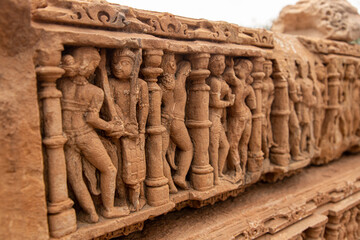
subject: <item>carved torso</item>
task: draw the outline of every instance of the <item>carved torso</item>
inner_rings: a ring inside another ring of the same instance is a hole
[[[98,112],[103,102],[104,95],[101,89],[91,84],[84,81],[80,85],[67,78],[63,79],[59,87],[62,91],[63,96],[62,97],[63,123],[63,127],[65,131],[78,130],[86,128],[91,128],[86,122],[85,117],[87,112],[92,111]]]

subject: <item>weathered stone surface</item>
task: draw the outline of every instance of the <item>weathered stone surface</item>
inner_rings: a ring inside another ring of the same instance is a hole
[[[0,15],[0,70],[1,74],[0,79],[0,171],[1,178],[0,185],[0,197],[1,201],[0,212],[0,239],[49,239],[47,217],[43,157],[40,128],[40,120],[35,70],[33,61],[35,45],[37,38],[34,30],[31,26],[30,5],[29,1],[5,0],[1,2]]]
[[[279,17],[273,22],[272,31],[290,34],[309,36],[349,42],[358,39],[360,36],[360,16],[358,13],[357,9],[345,0],[302,0],[294,5],[286,6],[280,13]]]
[[[328,180],[321,174],[314,179],[325,184],[312,185],[306,167],[312,164],[323,165],[341,157],[345,151],[360,152],[360,47],[343,42],[271,32],[260,29],[249,29],[226,23],[192,19],[161,13],[134,9],[101,1],[58,0],[22,2],[8,0],[4,4],[7,10],[0,16],[1,29],[0,38],[2,76],[0,101],[1,147],[1,163],[4,179],[0,186],[3,203],[0,210],[1,238],[24,239],[104,239],[128,234],[143,229],[145,221],[186,207],[199,208],[240,195],[242,200],[234,207],[243,213],[233,215],[236,226],[225,215],[208,212],[208,218],[199,221],[194,214],[194,228],[215,221],[217,225],[209,233],[207,228],[193,234],[202,239],[207,233],[217,237],[255,238],[264,235],[298,237],[317,237],[324,228],[326,218],[313,215],[326,203],[347,202],[318,214],[330,217],[325,231],[329,236],[345,230],[350,239],[354,234],[359,177],[357,159],[342,159],[325,169],[326,173],[334,174],[332,166],[336,166],[337,176]],[[295,174],[302,181],[292,182],[290,191],[282,182],[271,185],[258,183],[262,181],[273,183]],[[262,200],[273,197],[276,201],[264,205]],[[356,167],[350,168],[349,161]]]

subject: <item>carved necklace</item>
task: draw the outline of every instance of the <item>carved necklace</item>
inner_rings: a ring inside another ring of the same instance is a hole
[[[84,85],[88,84],[88,82],[86,78],[82,76],[77,76],[73,78],[72,81],[74,83],[77,85]]]

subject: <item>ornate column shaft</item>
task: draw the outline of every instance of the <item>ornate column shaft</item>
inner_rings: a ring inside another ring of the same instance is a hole
[[[248,165],[248,172],[257,172],[261,171],[263,162],[263,153],[261,149],[262,125],[262,119],[264,116],[262,112],[262,89],[263,85],[262,82],[265,75],[263,68],[263,64],[265,60],[263,57],[253,58],[253,71],[251,75],[254,79],[252,86],[254,90],[256,98],[256,109],[253,110],[252,115],[252,127],[251,136],[249,142]]]
[[[275,96],[274,100],[272,104],[271,117],[271,123],[273,131],[273,140],[278,145],[271,148],[270,157],[270,161],[275,164],[282,166],[288,166],[290,159],[289,135],[288,126],[290,112],[289,108],[289,104],[288,85],[287,80],[282,72],[278,71],[273,74],[273,77],[275,89]]]
[[[339,239],[340,231],[339,233],[341,226],[340,221],[342,217],[342,214],[338,214],[340,215],[332,216],[333,215],[328,216],[328,223],[326,224],[325,233],[325,239],[330,240],[337,240]]]
[[[323,238],[324,226],[322,225],[320,226],[312,227],[308,228],[305,232],[305,236],[304,240],[322,240]]]
[[[64,70],[55,66],[41,66],[36,69],[37,76],[40,83],[41,89],[39,92],[39,97],[42,102],[42,107],[44,127],[43,125],[44,133],[43,142],[47,156],[48,174],[48,216],[50,235],[53,237],[61,237],[77,230],[75,210],[72,208],[73,202],[68,196],[66,165],[65,157],[63,148],[65,143],[68,140],[63,136],[62,125],[62,116],[60,100],[62,95],[60,91],[56,89],[56,80],[64,74]],[[59,53],[59,60],[60,58],[60,51]]]
[[[152,206],[159,206],[169,202],[169,195],[168,180],[164,175],[163,171],[162,150],[162,133],[167,130],[161,125],[161,89],[157,83],[158,79],[156,78],[164,71],[159,67],[162,60],[163,51],[158,49],[149,49],[144,52],[145,67],[141,70],[148,84],[149,96],[149,112],[147,124],[147,133],[148,135],[146,143],[147,167],[147,177],[145,181],[147,188],[146,195],[148,204]]]
[[[330,160],[333,159],[334,148],[331,144],[335,144],[335,120],[339,110],[339,95],[340,79],[340,75],[337,69],[335,60],[331,60],[327,68],[328,74],[328,85],[327,97],[328,101],[325,110],[325,116],[322,128],[322,138],[320,144],[321,148],[320,158],[312,162],[316,164],[319,163],[321,164]]]
[[[209,155],[208,151],[209,145],[209,130],[211,123],[209,120],[209,95],[210,87],[205,82],[206,78],[210,75],[210,71],[208,69],[210,54],[204,53],[198,53],[189,57],[192,65],[192,70],[189,76],[191,83],[189,90],[187,106],[187,115],[186,126],[188,127],[190,136],[194,145],[194,157],[191,168],[191,181],[195,190],[204,191],[213,187],[213,169],[209,163]]]

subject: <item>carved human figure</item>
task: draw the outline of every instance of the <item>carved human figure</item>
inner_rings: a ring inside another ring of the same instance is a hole
[[[136,55],[128,48],[123,49],[115,49],[112,55],[111,68],[114,78],[109,78],[110,91],[113,98],[117,116],[124,123],[124,134],[120,139],[120,145],[118,150],[119,154],[119,172],[122,180],[128,188],[128,198],[130,202],[130,210],[140,210],[145,205],[143,182],[146,176],[145,145],[145,130],[149,109],[149,101],[147,83],[138,77],[138,73],[135,69],[135,63]],[[118,191],[122,191],[120,188]]]
[[[347,239],[347,226],[349,222],[351,217],[351,213],[350,210],[348,210],[344,212],[342,217],[340,221],[339,233],[339,237],[338,239],[342,240]]]
[[[358,224],[356,220],[356,218],[358,214],[359,210],[355,207],[350,210],[351,216],[349,221],[347,225],[346,224],[347,239],[349,240],[353,240],[358,239],[356,235],[357,234]]]
[[[159,81],[159,85],[162,90],[162,111],[161,115],[162,125],[166,127],[167,131],[163,133],[163,149],[162,151],[164,167],[164,175],[168,178],[169,182],[168,182],[170,193],[176,193],[177,191],[175,184],[182,189],[189,189],[185,178],[190,167],[193,155],[193,146],[184,121],[185,117],[185,110],[187,95],[185,85],[187,77],[191,70],[191,64],[187,61],[182,61],[176,66],[175,57],[173,53],[167,53],[163,56],[163,60],[161,66],[163,70],[163,74]],[[176,172],[172,178],[171,174],[170,166],[176,170]],[[177,167],[175,164],[175,147],[177,150]]]
[[[344,105],[343,112],[345,119],[347,127],[347,134],[350,135],[354,134],[353,127],[353,114],[352,110],[353,98],[353,87],[356,77],[356,69],[354,64],[350,64],[346,66],[346,67],[344,79]],[[357,104],[358,106],[358,101]]]
[[[325,117],[325,107],[327,100],[326,91],[326,87],[325,83],[326,79],[326,74],[327,74],[325,66],[320,62],[318,62],[315,66],[316,75],[316,79],[314,82],[314,87],[316,99],[316,104],[314,110],[314,119],[313,124],[314,128],[315,148],[319,148],[320,146],[321,135],[322,125],[323,122]]]
[[[350,105],[352,101],[351,98],[351,82],[353,82],[355,77],[355,66],[354,64],[351,64],[344,66],[344,69],[339,69],[343,70],[343,74],[340,75],[344,77],[340,79],[340,98],[339,103],[340,101],[339,118],[339,124],[340,130],[344,138],[349,137],[352,131],[352,116],[351,107]]]
[[[210,134],[209,155],[210,163],[214,169],[214,183],[215,185],[219,184],[219,175],[222,175],[223,167],[225,163],[228,153],[229,149],[229,144],[226,136],[224,127],[222,123],[222,117],[224,116],[224,112],[226,108],[234,104],[235,96],[232,92],[231,89],[225,81],[222,76],[225,69],[225,55],[211,55],[209,62],[209,69],[211,73],[210,78],[207,78],[207,83],[210,87],[209,112],[209,119],[212,123],[210,130]]]
[[[85,220],[89,222],[97,222],[99,218],[90,194],[88,189],[83,179],[82,166],[82,157],[100,171],[100,183],[101,195],[103,206],[101,213],[104,217],[109,218],[122,216],[129,213],[128,209],[118,207],[114,207],[114,199],[116,176],[117,171],[98,136],[94,129],[100,129],[114,136],[123,134],[123,126],[115,122],[107,122],[99,117],[99,111],[102,106],[104,97],[104,93],[102,89],[87,82],[94,72],[100,61],[100,56],[97,50],[91,47],[81,47],[75,49],[69,54],[64,56],[62,60],[63,67],[66,71],[66,77],[60,81],[59,87],[63,95],[61,101],[62,105],[63,123],[63,129],[68,138],[68,140],[64,147],[66,160],[68,180],[80,205],[85,212]]]
[[[360,136],[360,92],[360,63],[357,67],[356,76],[355,81],[353,85],[352,104],[353,124],[353,134],[355,134],[358,136]]]
[[[302,101],[302,97],[300,94],[300,86],[290,74],[288,70],[287,72],[288,85],[289,99],[289,108],[290,112],[289,119],[289,132],[290,152],[293,160],[298,161],[304,160],[304,159],[301,153],[300,148],[301,131],[299,122],[295,107],[298,103]],[[296,71],[296,78],[298,74],[298,71]]]
[[[264,158],[267,159],[269,158],[269,153],[270,147],[274,145],[273,139],[272,128],[270,118],[271,107],[275,96],[275,90],[273,81],[271,77],[272,72],[273,74],[272,61],[268,60],[264,62],[264,70],[265,76],[263,80],[262,97],[262,112],[264,116],[262,123],[262,150],[264,154]]]
[[[301,137],[300,148],[303,153],[305,152],[310,153],[310,147],[314,142],[312,130],[312,118],[313,108],[316,103],[316,99],[313,94],[314,90],[314,82],[309,78],[310,72],[309,66],[306,62],[298,65],[299,73],[299,77],[296,79],[299,83],[302,97],[302,101],[298,103],[297,111],[300,125],[301,129]]]
[[[235,103],[228,109],[227,122],[227,126],[229,130],[227,133],[228,140],[230,145],[230,148],[228,157],[230,165],[235,169],[235,175],[234,179],[236,183],[239,179],[244,178],[248,154],[248,144],[250,139],[252,124],[252,117],[251,110],[256,109],[256,100],[255,93],[251,85],[254,79],[250,75],[254,66],[250,60],[242,59],[237,59],[234,64],[234,67],[230,66],[227,67],[223,75],[225,80],[230,86],[235,96]]]

